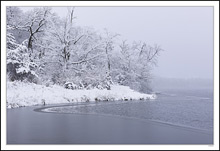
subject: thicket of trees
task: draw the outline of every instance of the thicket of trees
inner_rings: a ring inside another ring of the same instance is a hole
[[[68,7],[68,15],[64,18],[60,18],[57,14],[53,13],[50,7],[37,7],[30,11],[23,13],[19,7],[7,7],[7,71],[8,79],[13,81],[17,80],[33,82],[43,84],[49,83],[62,85],[66,82],[72,82],[85,88],[99,87],[110,89],[110,85],[116,83],[129,86],[137,90],[142,91],[150,90],[151,70],[157,63],[157,58],[162,50],[158,45],[152,46],[148,45],[144,42],[137,42],[129,43],[125,41],[119,42],[118,34],[111,33],[106,30],[100,34],[94,30],[95,29],[76,26],[76,20],[74,14],[74,7]]]

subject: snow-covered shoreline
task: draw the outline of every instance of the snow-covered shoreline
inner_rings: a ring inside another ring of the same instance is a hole
[[[66,103],[81,102],[100,101],[127,100],[144,100],[153,99],[157,98],[155,94],[146,94],[138,92],[135,91],[126,86],[113,85],[111,86],[111,90],[101,90],[97,89],[87,90],[72,90],[66,89],[60,86],[54,85],[47,87],[43,85],[39,85],[31,83],[15,82],[7,82],[7,108],[15,108],[29,106],[48,104],[55,104]]]

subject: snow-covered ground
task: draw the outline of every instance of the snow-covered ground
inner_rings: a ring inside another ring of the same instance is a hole
[[[114,101],[121,100],[138,100],[155,99],[157,95],[151,94],[146,94],[140,93],[130,89],[129,87],[125,86],[113,85],[111,86],[111,90],[101,90],[97,89],[87,90],[74,90],[66,89],[60,86],[54,85],[47,87],[43,85],[39,85],[31,83],[15,82],[7,82],[7,108],[14,108],[28,106],[47,104],[69,103],[73,102],[77,102],[100,101],[111,101],[116,100]]]

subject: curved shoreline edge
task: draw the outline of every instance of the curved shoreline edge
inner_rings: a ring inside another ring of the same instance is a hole
[[[156,94],[147,94],[138,92],[131,89],[128,86],[114,85],[111,86],[111,90],[103,89],[104,90],[96,89],[96,88],[88,90],[84,89],[78,89],[76,90],[66,89],[60,86],[56,85],[52,85],[51,87],[47,87],[43,85],[39,85],[31,83],[13,82],[8,82],[7,85],[7,102],[6,104],[7,108],[16,108],[36,105],[63,104],[67,103],[88,102],[111,101],[116,100],[114,101],[122,100],[126,101],[131,100],[154,100],[158,97],[157,96]],[[23,93],[26,92],[28,93]]]
[[[201,129],[184,125],[161,121],[159,120],[145,119],[133,117],[123,116],[110,114],[106,114],[88,113],[79,113],[81,112],[75,113],[66,113],[54,112],[44,111],[45,109],[56,108],[60,108],[65,107],[72,106],[72,107],[80,105],[80,106],[84,106],[85,104],[65,104],[61,105],[56,105],[44,107],[36,108],[33,111],[37,112],[46,113],[52,114],[50,113],[57,114],[66,114],[83,115],[101,116],[105,116],[117,118],[121,118],[125,119],[136,120],[144,122],[150,122],[155,124],[159,124],[165,126],[169,126],[174,127],[180,129],[187,130],[191,131],[198,132],[210,135],[214,134],[213,133],[213,131],[204,129]],[[81,103],[86,103],[84,102],[83,102]],[[93,102],[92,104],[94,104]]]

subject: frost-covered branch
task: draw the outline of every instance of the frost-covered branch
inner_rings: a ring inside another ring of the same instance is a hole
[[[80,61],[74,62],[69,63],[71,64],[79,64],[90,61],[96,58],[101,56],[103,54],[98,54],[100,55],[97,55],[88,59],[84,59]]]
[[[16,7],[7,7],[7,48],[8,56],[7,63],[19,64],[19,66],[23,66],[23,68],[16,66],[17,70],[12,72],[26,73],[30,71],[36,73],[43,80],[50,80],[57,84],[62,84],[67,81],[77,82],[81,81],[88,84],[95,86],[100,84],[104,85],[110,89],[112,84],[116,83],[139,88],[150,79],[151,71],[156,64],[159,55],[162,50],[157,44],[153,47],[144,42],[139,42],[129,43],[125,41],[119,44],[118,38],[119,34],[112,33],[106,30],[103,32],[99,32],[92,28],[79,26],[74,22],[75,16],[74,11],[74,7],[68,7],[68,12],[65,18],[61,18],[46,7],[35,8],[27,12],[22,12]],[[34,71],[33,68],[27,71],[28,67],[34,64],[26,62],[37,63],[38,67]],[[28,49],[23,49],[17,53],[13,53],[23,47]],[[27,42],[22,43],[23,39],[27,39]]]

